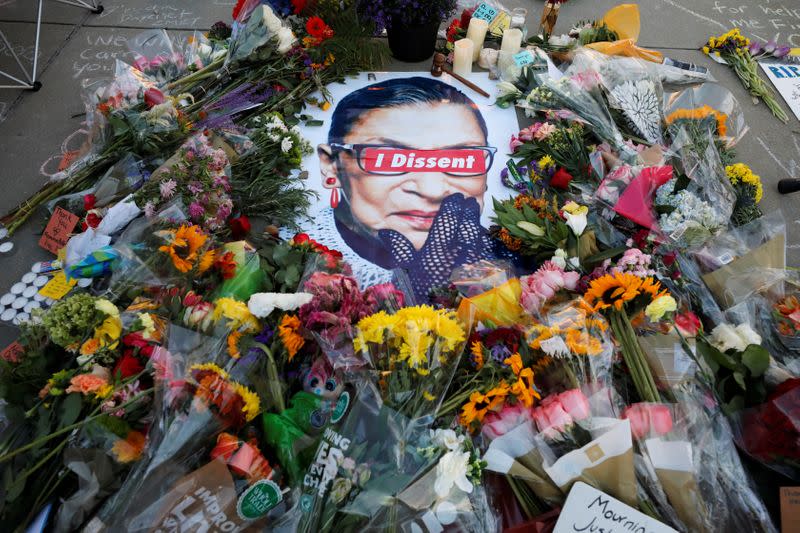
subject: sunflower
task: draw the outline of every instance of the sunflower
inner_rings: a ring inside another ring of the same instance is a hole
[[[498,386],[492,389],[485,394],[478,391],[472,393],[469,398],[469,402],[463,405],[460,420],[463,425],[468,426],[474,421],[482,422],[488,411],[497,409],[504,402],[510,391],[510,389],[505,382],[501,382]]]
[[[568,330],[564,340],[567,346],[572,353],[578,355],[589,355],[591,356],[600,354],[603,350],[601,342],[595,337],[584,330],[572,328]]]
[[[248,388],[238,383],[234,383],[233,387],[236,393],[242,398],[244,405],[241,410],[245,415],[246,420],[249,422],[260,412],[260,400],[259,396]]]
[[[478,371],[482,369],[484,365],[483,346],[480,341],[475,341],[471,344],[470,349],[473,363]]]
[[[514,375],[519,375],[523,367],[523,363],[521,357],[518,352],[513,354],[513,355],[503,361],[504,364],[510,367]]]
[[[212,250],[208,250],[202,254],[198,263],[198,271],[201,275],[207,271],[214,265],[216,257],[216,251]]]
[[[278,327],[278,334],[288,353],[290,362],[306,342],[298,333],[301,325],[299,318],[293,315],[284,315]]]
[[[516,396],[519,401],[528,408],[532,407],[534,399],[540,399],[541,397],[534,387],[534,374],[532,368],[523,368],[518,374],[518,380],[510,387],[510,392]]]
[[[169,230],[163,233],[167,238],[168,244],[159,247],[159,251],[166,253],[169,255],[176,269],[184,273],[189,272],[193,267],[199,250],[205,243],[208,238],[197,225],[184,225],[176,230]]]
[[[607,309],[612,307],[617,310],[622,310],[627,303],[642,295],[648,296],[651,301],[662,295],[666,294],[666,290],[659,292],[661,287],[660,283],[649,277],[643,279],[631,273],[623,272],[612,274],[607,274],[592,281],[584,296],[586,302],[594,311]]]

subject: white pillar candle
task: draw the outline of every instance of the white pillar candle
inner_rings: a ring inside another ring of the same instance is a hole
[[[454,49],[453,72],[458,75],[465,76],[469,75],[472,71],[473,54],[474,46],[474,42],[467,38],[458,40],[454,44]]]
[[[469,24],[466,38],[472,41],[474,45],[472,59],[473,62],[477,60],[484,43],[488,27],[488,23],[486,20],[477,18],[472,18]]]
[[[520,49],[523,35],[521,30],[516,28],[510,28],[504,30],[501,46],[501,51],[508,52],[515,55]]]

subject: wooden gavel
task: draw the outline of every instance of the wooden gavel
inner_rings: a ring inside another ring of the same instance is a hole
[[[489,98],[491,95],[473,83],[461,76],[455,73],[446,66],[446,56],[443,54],[438,52],[434,54],[431,70],[431,74],[435,77],[440,77],[445,72],[462,83],[485,97]]]

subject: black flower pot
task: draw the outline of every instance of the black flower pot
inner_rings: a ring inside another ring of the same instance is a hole
[[[387,30],[389,46],[393,56],[400,61],[409,62],[419,62],[430,58],[434,51],[440,22],[436,21],[427,24],[413,25],[403,25],[398,21],[394,21]]]

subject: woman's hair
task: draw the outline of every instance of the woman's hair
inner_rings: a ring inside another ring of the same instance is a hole
[[[446,102],[465,105],[473,112],[485,138],[488,134],[486,123],[476,104],[467,96],[452,86],[438,80],[420,77],[397,78],[367,86],[349,94],[339,102],[333,114],[328,139],[328,143],[343,143],[345,137],[362,114],[371,110],[418,104],[434,104]]]

